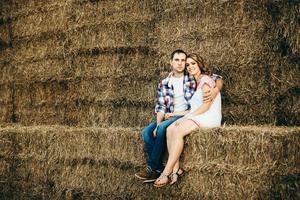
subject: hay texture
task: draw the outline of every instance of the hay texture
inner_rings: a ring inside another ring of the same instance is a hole
[[[107,197],[118,199],[152,198],[161,199],[169,198],[174,199],[182,198],[197,199],[201,198],[210,199],[299,199],[299,170],[300,160],[299,147],[300,141],[299,128],[256,127],[252,126],[245,127],[231,126],[225,128],[198,130],[186,139],[184,154],[182,158],[182,166],[187,172],[179,185],[158,190],[151,185],[143,184],[134,178],[134,173],[143,167],[145,163],[140,129],[124,128],[71,128],[60,126],[40,126],[24,127],[18,126],[2,128],[0,132],[1,142],[5,148],[1,148],[1,170],[6,172],[9,164],[8,176],[12,178],[7,182],[2,183],[2,194],[12,199],[25,198],[63,198],[74,199],[78,198],[91,199],[99,199]],[[13,194],[9,191],[18,191]],[[3,173],[0,177],[6,177]]]
[[[111,113],[119,112],[122,103],[122,109],[129,108],[142,111],[141,106],[149,108],[144,113],[150,113],[150,105],[154,107],[156,85],[170,71],[169,62],[169,53],[178,48],[201,54],[213,70],[224,77],[225,86],[222,92],[223,100],[223,121],[229,124],[249,125],[254,124],[299,125],[299,64],[299,29],[299,4],[295,1],[222,1],[218,0],[208,1],[203,0],[175,1],[165,0],[137,1],[127,0],[123,1],[49,0],[45,2],[24,0],[1,1],[0,26],[0,68],[4,72],[0,75],[1,83],[12,82],[17,84],[15,91],[19,91],[9,106],[18,108],[19,122],[25,124],[64,124],[85,125],[90,124],[101,125],[108,118],[114,119],[113,114],[105,117],[100,117],[92,123],[86,122],[87,116],[94,116],[88,112],[80,117],[82,110],[72,108],[80,102],[87,102],[84,110],[94,110],[102,116],[106,112],[104,108],[94,109],[100,105],[113,105]],[[47,107],[47,112],[36,108],[36,102],[28,103],[33,95],[28,87],[39,88],[42,83],[47,88],[54,88],[61,82],[69,88],[65,88],[66,98],[59,98],[56,103],[46,100],[58,98],[55,91],[42,101]],[[143,118],[122,119],[120,125],[129,126],[133,124],[145,125],[154,115],[149,115],[147,119]],[[73,122],[64,116],[76,116]],[[13,108],[10,115],[16,115]],[[4,117],[6,121],[12,120]],[[32,116],[30,120],[26,116]]]
[[[299,4],[295,1],[286,2],[282,1],[204,1],[194,0],[177,2],[167,1],[162,2],[161,18],[158,24],[158,49],[167,64],[169,52],[177,48],[182,48],[190,52],[196,52],[202,55],[216,72],[224,76],[226,86],[223,92],[224,101],[223,102],[224,120],[230,123],[247,124],[255,124],[276,123],[280,117],[274,111],[282,108],[281,102],[275,101],[277,97],[284,94],[290,89],[299,86],[299,29]],[[299,102],[298,94],[290,98],[297,99],[289,104],[295,105]],[[295,113],[291,109],[289,113]]]
[[[13,93],[11,89],[11,85],[9,84],[0,84],[0,118],[1,122],[6,123],[12,122],[11,121],[11,120],[13,113],[13,103],[12,105],[13,97]]]

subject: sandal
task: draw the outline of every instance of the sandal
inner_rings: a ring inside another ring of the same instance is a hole
[[[184,170],[180,168],[178,170],[170,175],[171,179],[170,185],[171,185],[175,184],[178,180],[180,178],[184,175]]]
[[[169,176],[171,175],[167,175],[163,173],[161,173],[160,177],[157,179],[156,180],[154,183],[154,187],[155,187],[159,188],[164,186],[168,184],[169,182]],[[167,181],[164,183],[160,184],[156,183],[160,181],[164,178],[167,178]]]

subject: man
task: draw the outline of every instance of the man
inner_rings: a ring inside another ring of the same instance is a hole
[[[195,91],[197,86],[196,82],[193,77],[186,73],[185,68],[187,54],[182,50],[178,49],[172,53],[170,63],[172,67],[172,72],[163,80],[159,83],[157,92],[158,96],[158,101],[155,108],[156,120],[143,130],[142,134],[145,144],[146,151],[148,155],[147,167],[134,175],[145,182],[152,182],[157,179],[164,168],[162,161],[166,146],[166,131],[168,126],[187,113],[190,108],[190,104],[189,102]],[[215,75],[213,77],[216,81],[216,87],[207,94],[205,96],[205,101],[210,101],[214,99],[223,86],[223,81],[219,76]]]

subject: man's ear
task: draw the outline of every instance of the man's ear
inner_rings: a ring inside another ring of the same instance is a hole
[[[170,65],[172,66],[172,58],[170,61]]]

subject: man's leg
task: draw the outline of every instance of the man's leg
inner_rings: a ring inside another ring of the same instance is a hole
[[[142,135],[144,142],[145,147],[147,154],[147,160],[148,160],[150,156],[153,149],[154,143],[153,132],[155,129],[157,125],[156,121],[154,121],[142,131]],[[139,172],[135,174],[136,177],[142,180],[152,179],[156,177],[157,175],[148,165],[147,167],[143,169]]]
[[[149,158],[153,149],[154,143],[153,132],[156,127],[157,124],[156,121],[154,121],[142,131],[142,135],[145,146],[145,147],[148,157]]]

